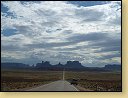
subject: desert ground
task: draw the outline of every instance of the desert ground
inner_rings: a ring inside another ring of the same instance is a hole
[[[23,91],[25,89],[32,88],[37,86],[46,84],[50,83],[54,81],[61,80],[63,79],[63,71],[29,71],[22,70],[20,71],[14,70],[8,71],[10,70],[3,70],[5,71],[1,71],[1,90],[4,91]],[[65,71],[65,77],[64,79],[70,83],[71,80],[73,79],[77,79],[78,81],[78,85],[75,86],[81,91],[86,91],[88,89],[94,91],[121,91],[122,87],[121,86],[121,73],[119,72],[95,72],[81,71],[83,72],[77,71],[79,72],[73,71]]]

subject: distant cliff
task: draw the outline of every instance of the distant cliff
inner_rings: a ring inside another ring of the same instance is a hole
[[[1,63],[1,69],[23,69],[30,68],[30,66],[26,64],[20,63],[13,63],[7,62],[5,63]]]
[[[78,61],[67,61],[66,65],[65,63],[64,65],[59,62],[59,63],[55,65],[51,65],[49,61],[42,61],[41,63],[37,63],[36,66],[30,66],[26,64],[18,63],[1,63],[1,69],[23,69],[38,70],[43,70],[41,71],[45,70],[48,71],[46,70],[59,71],[63,70],[72,71],[121,71],[121,65],[114,64],[110,64],[106,65],[103,67],[88,67],[84,66]]]
[[[121,65],[117,64],[112,64],[114,65],[110,64],[107,64],[109,65],[105,65],[104,69],[106,70],[119,71],[121,70]]]

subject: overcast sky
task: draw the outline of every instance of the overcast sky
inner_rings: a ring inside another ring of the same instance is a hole
[[[109,1],[70,1],[72,2],[66,1],[42,1],[30,2],[11,1],[5,2],[4,0],[1,4],[1,56],[2,62],[19,62],[29,64],[35,64],[42,61],[42,60],[46,61],[50,61],[51,64],[56,64],[60,61],[63,65],[69,60],[76,60],[81,62],[84,66],[95,67],[100,67],[106,64],[120,64],[121,62],[121,6],[121,2]]]

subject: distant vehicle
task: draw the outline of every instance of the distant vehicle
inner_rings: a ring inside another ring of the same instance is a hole
[[[78,80],[76,79],[72,79],[70,83],[72,84],[70,85],[74,84],[72,85],[78,85]]]

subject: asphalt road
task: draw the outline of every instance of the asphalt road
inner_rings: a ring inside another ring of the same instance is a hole
[[[37,87],[27,90],[28,91],[78,91],[77,88],[76,88],[68,82],[64,80],[60,80],[58,81],[57,81],[47,84]]]

